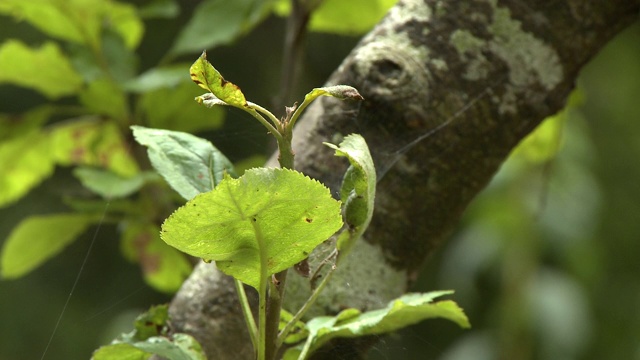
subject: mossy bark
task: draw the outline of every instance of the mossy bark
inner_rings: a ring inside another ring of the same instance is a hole
[[[540,2],[508,0],[461,1],[401,0],[372,32],[365,37],[330,78],[327,85],[344,84],[356,87],[366,100],[360,105],[325,98],[310,107],[295,133],[296,168],[337,188],[346,164],[320,143],[354,132],[362,134],[371,148],[380,176],[373,221],[347,267],[338,271],[315,310],[315,314],[337,311],[345,307],[375,308],[400,295],[416,277],[424,261],[451,233],[467,205],[486,185],[517,143],[545,118],[563,107],[581,69],[614,35],[637,19],[640,4],[639,0],[552,0]],[[203,264],[187,282],[172,304],[171,309],[175,330],[191,332],[201,341],[211,359],[252,359],[253,353],[239,312],[233,286],[222,286],[213,266]],[[308,291],[307,280],[292,274],[287,289],[288,301],[295,309]],[[311,258],[322,259],[321,252]]]

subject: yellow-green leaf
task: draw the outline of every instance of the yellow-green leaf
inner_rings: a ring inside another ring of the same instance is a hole
[[[63,54],[58,45],[52,42],[47,42],[39,48],[30,48],[18,40],[8,40],[0,48],[0,83],[5,82],[33,89],[52,99],[77,93],[82,85],[82,78],[72,67],[67,57]]]
[[[194,62],[190,69],[190,76],[193,81],[202,88],[212,93],[216,97],[229,105],[242,108],[248,106],[244,95],[238,86],[225,80],[222,76],[207,60],[205,51],[201,56]]]
[[[116,124],[111,121],[100,121],[94,118],[85,118],[57,125],[51,130],[52,152],[58,164],[63,165],[82,165],[102,167],[124,177],[130,177],[136,175],[139,171],[137,164],[130,154],[130,150],[126,144]]]
[[[59,39],[87,45],[98,49],[101,45],[102,28],[109,27],[123,39],[128,48],[135,48],[140,42],[143,32],[143,24],[137,15],[134,5],[107,0],[67,0],[63,1],[53,0],[2,0],[0,4],[0,13],[11,15],[21,20],[25,20],[46,34]]]
[[[148,284],[160,291],[170,293],[177,291],[187,277],[191,273],[192,267],[190,263],[182,253],[164,243],[160,238],[160,230],[158,226],[150,223],[136,223],[127,225],[121,241],[121,246],[123,251],[129,259],[140,264],[144,277]]]
[[[312,13],[309,25],[309,30],[319,32],[335,33],[346,35],[357,35],[365,33],[375,26],[398,0],[323,0],[318,7]],[[287,16],[290,12],[290,0],[279,0],[275,3],[274,12],[281,16]]]
[[[331,197],[328,188],[296,171],[285,169],[259,168],[247,170],[241,178],[233,179],[228,176],[212,191],[198,195],[173,213],[163,224],[161,236],[166,243],[193,256],[215,261],[220,270],[257,289],[262,275],[269,276],[290,267],[306,258],[314,248],[341,227],[340,203]]]
[[[28,133],[22,136],[13,138],[0,143],[0,187],[0,207],[9,204],[25,195],[26,193],[45,179],[52,175],[54,168],[54,162],[50,151],[49,140],[47,136],[37,130]]]
[[[92,81],[87,88],[80,93],[79,99],[84,106],[95,114],[102,114],[107,115],[115,119],[125,119],[128,113],[126,95],[123,90],[119,85],[108,79],[103,78]]]
[[[3,278],[16,278],[24,275],[58,253],[86,230],[91,223],[95,221],[93,217],[82,214],[55,214],[57,215],[34,216],[24,219],[15,227],[4,244],[2,251],[0,271]]]

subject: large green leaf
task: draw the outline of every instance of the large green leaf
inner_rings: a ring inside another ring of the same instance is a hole
[[[75,240],[77,236],[84,232],[90,224],[96,221],[95,217],[81,214],[57,214],[55,215],[33,216],[21,221],[13,230],[3,246],[2,255],[1,273],[3,278],[16,278],[24,275],[58,253],[65,247]]]
[[[259,168],[247,170],[243,176],[237,179],[226,177],[213,191],[198,195],[171,215],[162,226],[161,238],[167,243],[191,255],[208,260],[215,260],[220,270],[253,287],[258,288],[261,274],[271,275],[290,267],[306,258],[317,245],[332,235],[342,224],[340,213],[340,203],[332,198],[326,187],[296,171],[285,169]],[[266,263],[266,269],[261,266]]]
[[[67,57],[63,54],[58,45],[52,42],[46,42],[40,48],[32,49],[18,40],[7,40],[0,48],[0,83],[5,82],[33,89],[52,99],[73,94],[79,91],[82,85],[82,78],[72,67]]]
[[[54,161],[51,155],[48,137],[44,134],[37,130],[33,130],[27,133],[0,143],[0,188],[0,207],[4,206],[15,201],[25,195],[28,191],[53,174],[54,166]]]
[[[123,120],[127,118],[128,109],[127,108],[127,100],[126,95],[121,87],[110,79],[102,78],[90,82],[85,90],[79,94],[79,100],[84,106],[94,114],[103,114],[118,120]]]
[[[398,0],[324,0],[320,2],[319,7],[312,12],[312,16],[309,25],[309,30],[313,31],[322,32],[334,33],[346,35],[357,35],[362,34],[368,31],[381,20],[386,13]],[[290,10],[290,0],[278,0],[274,9],[277,14],[283,16],[289,14]]]
[[[102,28],[107,26],[120,35],[130,49],[136,47],[141,39],[143,32],[143,25],[136,13],[134,5],[105,0],[68,0],[64,1],[50,0],[2,0],[0,4],[0,12],[25,20],[48,35],[64,40],[87,45],[94,48],[99,48]]]
[[[199,131],[216,129],[222,126],[225,115],[224,109],[217,107],[210,109],[194,104],[193,98],[202,92],[190,82],[185,82],[176,87],[170,88],[163,88],[148,92],[141,97],[140,105],[145,114],[147,119],[147,123],[150,127],[171,130],[187,132],[189,133]]]
[[[344,206],[344,219],[349,229],[340,235],[337,246],[341,253],[346,255],[359,237],[363,234],[369,224],[373,214],[376,186],[376,174],[373,161],[367,145],[363,137],[357,134],[351,134],[344,138],[339,147],[328,143],[326,145],[336,150],[336,155],[347,157],[351,165],[345,174],[341,188],[340,196]]]
[[[150,160],[155,169],[163,176],[169,185],[188,201],[200,193],[209,191],[221,182],[225,173],[234,174],[232,163],[216,148],[207,140],[185,133],[173,131],[147,128],[139,126],[132,126],[133,133],[137,142],[147,147]]]
[[[117,125],[112,121],[102,121],[89,117],[56,124],[51,130],[50,136],[52,147],[51,151],[57,163],[61,165],[80,165],[95,166],[107,169],[123,177],[132,177],[139,173],[138,165],[130,154],[130,150],[123,138]]]
[[[228,105],[244,108],[248,106],[244,95],[238,86],[225,80],[222,76],[207,60],[205,51],[203,52],[199,58],[194,62],[190,69],[190,76],[193,81],[202,88],[212,93],[215,97]]]
[[[309,335],[304,346],[300,346],[288,350],[284,357],[285,360],[298,359],[302,352],[307,356],[332,339],[337,338],[349,338],[388,333],[420,322],[432,318],[444,318],[454,322],[463,328],[470,328],[468,319],[461,308],[454,301],[448,300],[433,302],[435,298],[453,293],[453,291],[436,291],[422,294],[406,294],[399,298],[390,302],[385,308],[363,313],[355,309],[347,309],[334,316],[327,316],[317,317],[311,320],[306,324]]]
[[[192,267],[190,263],[182,253],[164,243],[160,238],[160,228],[154,224],[146,223],[127,224],[121,240],[121,246],[124,252],[130,260],[140,263],[146,282],[157,290],[168,293],[173,293],[178,290],[188,275],[191,273]]]
[[[193,16],[178,36],[170,51],[173,56],[188,53],[197,53],[205,49],[210,49],[217,46],[228,44],[253,27],[263,18],[270,5],[270,1],[258,0],[205,0],[198,5]]]

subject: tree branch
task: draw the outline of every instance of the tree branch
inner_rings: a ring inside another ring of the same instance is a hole
[[[379,183],[374,218],[370,228],[351,255],[355,259],[337,271],[311,315],[335,312],[345,307],[368,309],[379,307],[403,293],[417,275],[422,263],[451,233],[465,208],[490,180],[515,145],[544,119],[562,108],[582,66],[617,33],[637,19],[640,4],[638,0],[596,0],[587,2],[575,0],[534,2],[518,0],[456,2],[401,0],[375,29],[363,39],[328,81],[328,85],[347,84],[356,87],[366,99],[359,109],[353,104],[324,99],[311,106],[296,132],[296,168],[336,188],[346,164],[321,145],[338,134],[361,133],[367,140],[382,178]],[[211,358],[222,359],[251,358],[253,353],[235,297],[232,283],[216,274],[213,266],[202,264],[175,298],[170,310],[176,330],[191,332],[200,340]],[[309,292],[308,280],[291,273],[287,290],[287,306],[295,312]],[[310,261],[314,267],[327,249],[322,247],[312,254]]]

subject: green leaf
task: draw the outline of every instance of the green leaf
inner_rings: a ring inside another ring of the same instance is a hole
[[[336,156],[342,156],[347,157],[351,165],[345,174],[341,187],[340,196],[344,206],[344,214],[345,222],[348,226],[348,230],[339,236],[337,247],[345,256],[359,237],[363,234],[369,224],[373,214],[376,186],[376,173],[373,161],[367,145],[363,137],[357,134],[351,134],[344,138],[339,147],[328,143],[323,143],[336,150]]]
[[[19,199],[44,180],[53,174],[54,166],[54,161],[51,156],[49,141],[47,136],[36,129],[26,134],[4,141],[0,143],[0,186],[0,207],[7,205]]]
[[[52,146],[52,153],[57,163],[64,166],[77,165],[97,166],[111,171],[123,177],[132,177],[139,173],[138,165],[129,152],[130,151],[123,138],[117,125],[112,121],[100,121],[95,118],[90,117],[57,124],[52,128],[50,135]]]
[[[93,360],[146,360],[150,358],[153,354],[148,353],[133,346],[127,343],[117,343],[101,347],[94,352],[91,358]]]
[[[270,5],[270,1],[258,0],[236,0],[232,1],[222,0],[207,0],[200,3],[195,10],[193,16],[178,36],[170,51],[171,55],[179,55],[187,53],[199,52],[205,49],[210,49],[217,46],[228,44],[252,28],[263,19]]]
[[[0,141],[8,140],[8,139],[26,135],[28,133],[40,128],[45,124],[52,114],[54,109],[50,104],[33,108],[27,112],[19,115],[15,114],[0,114]]]
[[[357,35],[364,34],[376,25],[398,0],[323,0],[320,4],[318,8],[313,11],[309,25],[309,30],[319,32],[335,33],[345,35]],[[287,16],[290,12],[290,0],[279,0],[274,8],[274,12],[281,16]]]
[[[150,309],[144,313],[136,317],[134,324],[134,330],[133,335],[131,338],[135,340],[145,340],[151,337],[165,334],[165,328],[169,318],[167,305],[158,305],[150,307]]]
[[[121,3],[115,1],[95,0],[71,0],[62,2],[54,0],[3,0],[0,4],[0,12],[13,16],[18,19],[25,20],[48,35],[64,40],[99,48],[102,28],[107,27],[118,33],[125,41],[129,48],[135,48],[141,39],[143,32],[143,25],[136,13],[134,5]]]
[[[285,344],[294,344],[306,339],[309,334],[306,328],[305,323],[301,321],[297,321],[292,329],[289,333],[284,341]],[[280,313],[279,331],[283,330],[290,321],[293,320],[294,315],[283,309],[282,309]]]
[[[207,61],[205,52],[200,56],[190,68],[190,75],[192,80],[202,88],[210,92],[216,97],[229,105],[244,108],[248,107],[247,102],[244,95],[238,86],[225,80],[219,72]]]
[[[187,75],[190,64],[174,64],[172,65],[153,68],[143,73],[134,79],[130,80],[125,86],[126,89],[137,93],[144,93],[164,88],[174,87],[184,82],[188,82],[189,78]]]
[[[145,19],[160,18],[171,19],[176,17],[180,12],[180,8],[177,2],[173,0],[152,0],[151,2],[138,8],[138,12],[139,16]]]
[[[82,78],[72,67],[68,59],[61,51],[57,44],[50,42],[44,43],[40,48],[34,49],[30,48],[18,40],[7,40],[0,48],[0,83],[5,82],[33,89],[43,94],[49,98],[54,99],[73,94],[79,91],[82,85]]]
[[[95,221],[94,217],[81,214],[58,214],[54,215],[32,216],[21,221],[13,230],[3,246],[1,272],[3,278],[16,278],[24,275],[61,251],[87,229],[89,225]]]
[[[149,311],[138,316],[134,324],[135,329],[130,333],[121,335],[109,345],[99,348],[92,356],[92,360],[118,360],[127,359],[136,360],[149,358],[150,354],[160,355],[163,359],[176,360],[205,360],[206,358],[199,343],[190,335],[179,333],[172,334],[170,338],[165,337],[168,332],[168,307],[164,305],[152,307]]]
[[[126,197],[136,192],[148,181],[152,181],[156,179],[157,175],[151,172],[141,172],[132,177],[126,178],[107,170],[89,167],[78,167],[73,170],[73,175],[80,180],[83,186],[95,193],[107,199]]]
[[[135,223],[127,225],[121,240],[121,248],[130,260],[140,263],[146,282],[157,290],[168,293],[173,293],[177,291],[191,272],[192,268],[191,264],[182,253],[164,243],[159,236],[160,231],[159,227],[154,224],[147,223],[145,224]]]
[[[227,176],[213,191],[198,195],[171,215],[163,224],[161,236],[164,241],[182,251],[207,261],[214,260],[220,270],[255,288],[259,287],[261,269],[269,275],[282,271],[305,259],[316,246],[334,233],[342,224],[340,213],[340,203],[332,198],[326,187],[296,171],[285,169],[259,168],[247,170],[241,178],[233,179]],[[260,264],[267,264],[266,269],[262,269]]]
[[[150,127],[171,130],[187,132],[193,132],[220,128],[224,124],[225,112],[223,109],[219,108],[208,109],[204,107],[193,104],[194,97],[202,91],[198,88],[193,86],[189,81],[174,88],[166,88],[160,89],[146,93],[141,97],[140,107],[145,114]]]
[[[360,101],[364,100],[364,99],[355,88],[347,85],[337,85],[333,86],[319,88],[315,88],[305,96],[304,102],[306,103],[314,100],[320,96],[330,96],[335,97],[341,100],[347,100]]]
[[[223,154],[208,141],[186,133],[173,131],[147,128],[139,126],[132,126],[133,133],[137,142],[147,147],[150,160],[155,169],[163,176],[169,185],[183,197],[188,200],[201,193],[209,191],[221,182],[225,173],[233,174],[233,165]]]
[[[164,337],[152,337],[143,342],[137,342],[132,344],[133,346],[146,352],[158,355],[165,359],[174,360],[206,360],[206,357],[199,343],[191,336],[186,334],[179,333],[173,335],[171,339]]]
[[[126,119],[128,111],[126,95],[121,87],[109,79],[103,78],[102,79],[94,80],[89,83],[87,88],[79,94],[79,101],[89,110],[95,114],[101,114],[109,116],[115,119],[122,120]]]
[[[291,116],[290,120],[292,125],[296,122],[300,115],[311,102],[321,96],[328,96],[335,97],[341,100],[362,101],[364,99],[355,88],[345,85],[336,85],[322,88],[315,88],[310,92],[306,94],[302,104],[298,107],[295,110]]]
[[[306,323],[310,334],[303,349],[301,346],[289,350],[283,359],[295,359],[300,352],[304,352],[307,356],[332,339],[337,338],[350,338],[389,333],[431,318],[443,318],[454,322],[463,328],[470,328],[468,319],[461,308],[454,301],[448,300],[433,302],[435,298],[453,293],[453,291],[437,291],[421,294],[406,294],[397,299],[390,302],[385,308],[362,313],[355,309],[347,309],[333,317],[325,316],[315,318]]]

